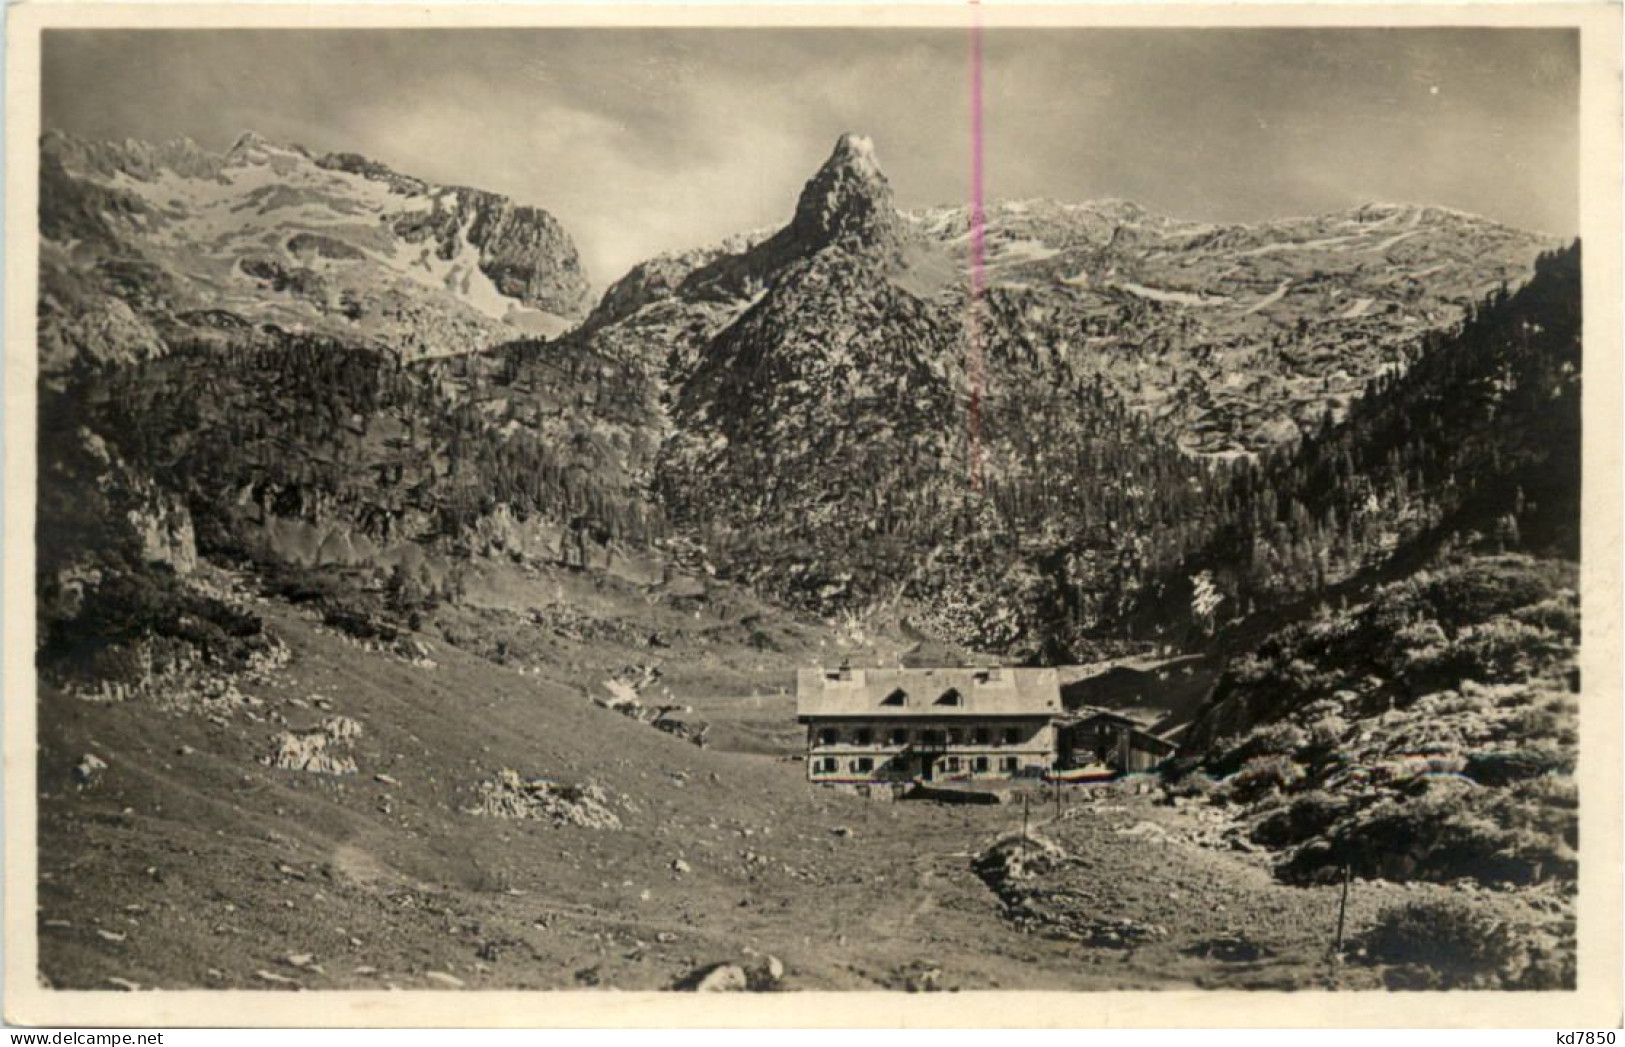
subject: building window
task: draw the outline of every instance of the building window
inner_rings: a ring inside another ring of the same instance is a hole
[[[986,773],[989,769],[989,759],[985,756],[979,756],[974,759],[973,768],[976,773]]]
[[[856,744],[866,746],[872,744],[872,730],[868,728],[859,728],[856,733]]]
[[[1006,772],[1014,772],[1018,769],[1019,763],[1018,758],[1013,756],[1002,757],[1002,769]]]
[[[836,744],[838,737],[838,732],[832,728],[824,728],[819,731],[819,744],[828,746]]]
[[[852,768],[855,772],[862,773],[868,773],[872,772],[874,765],[873,759],[868,757],[856,758],[852,763]]]
[[[989,728],[984,727],[975,728],[974,735],[974,741],[976,745],[983,746],[989,744],[990,736]]]
[[[937,700],[936,704],[947,706],[960,706],[962,703],[962,697],[960,692],[956,689],[950,688],[941,695]]]
[[[906,692],[900,688],[892,691],[883,699],[882,704],[888,706],[906,706],[908,697]]]
[[[951,756],[946,758],[945,762],[947,771],[954,773],[960,771],[960,758]]]
[[[899,746],[908,744],[908,731],[904,728],[894,728],[890,734],[891,744]]]
[[[1012,727],[1006,727],[1003,732],[1003,738],[1004,744],[1011,745],[1019,743],[1019,732],[1018,728]]]
[[[921,743],[927,746],[939,746],[943,745],[943,733],[939,730],[926,730],[921,733]]]
[[[951,728],[948,733],[948,738],[949,744],[956,746],[962,744],[963,735],[961,730],[957,728]]]
[[[820,773],[831,774],[836,773],[838,769],[838,764],[836,759],[831,757],[824,757],[818,763],[817,769]]]

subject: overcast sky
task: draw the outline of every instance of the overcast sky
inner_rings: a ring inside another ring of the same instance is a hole
[[[904,208],[966,201],[970,168],[968,36],[959,30],[623,30],[47,32],[44,55],[44,125],[96,137],[191,138],[222,150],[245,128],[320,150],[356,151],[426,179],[500,191],[553,211],[576,239],[594,282],[604,284],[647,255],[787,220],[798,192],[844,130],[868,134]],[[988,199],[1123,197],[1178,217],[1228,222],[1327,211],[1376,200],[1443,204],[1564,237],[1577,234],[1577,36],[1567,30],[1077,30],[988,30],[985,39],[986,178]]]

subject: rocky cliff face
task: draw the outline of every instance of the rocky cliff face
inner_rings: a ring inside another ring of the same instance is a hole
[[[547,312],[571,318],[581,315],[589,287],[574,245],[552,214],[538,208],[515,205],[506,198],[480,192],[472,200],[473,217],[467,237],[480,251],[480,267],[501,293]]]
[[[81,298],[71,309],[61,309],[59,300],[44,318],[40,336],[39,359],[42,373],[60,373],[79,363],[101,366],[156,358],[163,355],[166,348],[157,331],[122,299],[104,295]]]
[[[539,208],[521,205],[500,194],[464,187],[436,192],[433,186],[356,154],[329,154],[314,161],[324,169],[357,174],[407,196],[430,196],[434,202],[429,217],[404,215],[396,220],[396,228],[414,243],[424,242],[426,231],[433,234],[437,255],[448,260],[459,256],[463,239],[479,251],[479,267],[502,294],[542,311],[577,320],[584,313],[590,287],[573,242],[552,214]]]
[[[79,615],[87,596],[115,575],[158,566],[172,575],[188,575],[197,567],[198,559],[193,521],[183,500],[158,486],[143,470],[131,466],[109,443],[86,427],[48,429],[41,434],[41,485],[37,571],[38,612],[42,621],[71,621]]]
[[[473,351],[529,334],[557,335],[586,312],[588,284],[573,242],[550,213],[486,191],[430,184],[350,153],[321,156],[246,133],[224,154],[211,153],[186,140],[160,144],[91,142],[52,132],[42,140],[42,326],[53,368],[83,352],[91,362],[150,355],[149,338],[102,299],[121,299],[159,338],[190,339],[224,327],[267,328],[332,335],[353,343],[378,345],[411,358]]]

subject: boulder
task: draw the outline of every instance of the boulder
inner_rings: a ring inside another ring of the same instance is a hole
[[[679,981],[675,987],[680,991],[703,992],[730,992],[747,991],[750,987],[749,978],[744,968],[735,963],[719,963],[693,972]]]
[[[85,754],[74,768],[74,778],[81,788],[93,785],[97,782],[102,771],[106,770],[108,766],[106,762],[94,754]]]

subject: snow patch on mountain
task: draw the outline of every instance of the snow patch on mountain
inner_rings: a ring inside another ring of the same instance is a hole
[[[317,158],[300,146],[278,144],[252,132],[243,134],[224,155],[210,154],[189,143],[92,142],[53,132],[42,141],[42,163],[58,162],[63,178],[48,181],[57,196],[96,195],[104,210],[58,207],[57,215],[96,225],[98,250],[141,259],[165,282],[167,308],[175,315],[228,309],[249,325],[265,323],[375,343],[411,355],[467,352],[541,330],[557,333],[584,308],[587,285],[574,246],[547,212],[513,205],[507,198],[463,187],[439,188],[349,153]],[[71,227],[53,229],[57,242],[81,254],[86,235]]]
[[[1222,305],[1232,300],[1228,297],[1220,295],[1210,296],[1181,291],[1173,291],[1145,286],[1129,281],[1116,281],[1111,285],[1140,297],[1164,303],[1173,303],[1201,307]]]
[[[1254,314],[1282,300],[1287,294],[1293,282],[1289,280],[1283,280],[1279,287],[1273,292],[1261,298],[1243,310],[1243,315]]]

